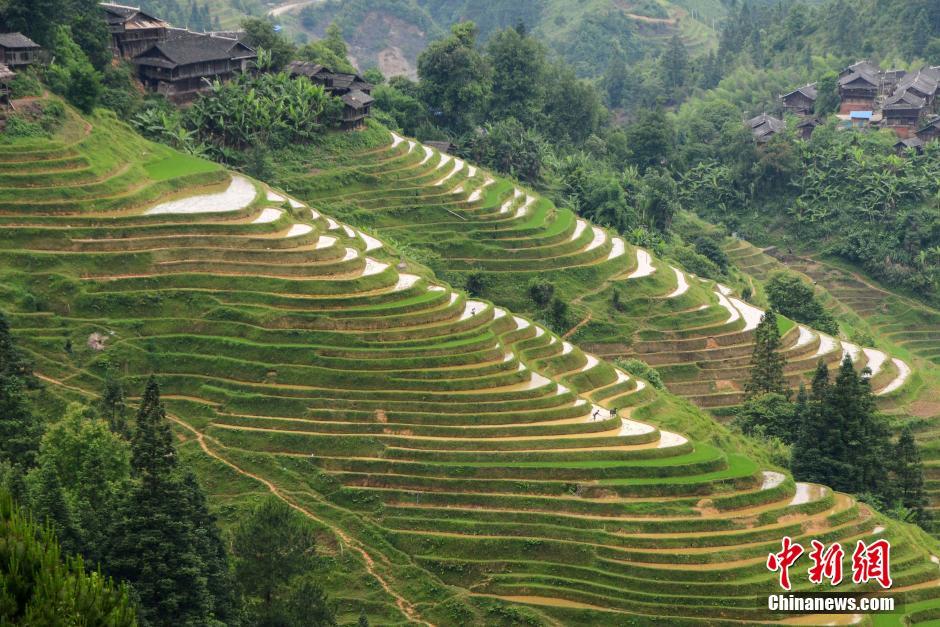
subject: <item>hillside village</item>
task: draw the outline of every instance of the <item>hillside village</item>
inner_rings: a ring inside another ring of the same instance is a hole
[[[258,68],[258,52],[245,42],[245,31],[196,32],[172,26],[166,21],[139,8],[111,3],[100,3],[101,13],[111,35],[111,46],[114,57],[131,62],[142,85],[150,92],[163,95],[174,103],[184,105],[210,89],[214,81],[227,81],[239,74],[263,71]],[[372,86],[359,75],[334,72],[323,66],[295,61],[288,69],[292,77],[303,76],[343,101],[342,127],[346,129],[359,128],[370,113],[372,102]],[[40,46],[21,33],[0,33],[0,102],[9,102],[9,84],[18,72],[46,58]]]
[[[938,112],[938,95],[940,91],[940,66],[926,66],[914,71],[892,69],[884,70],[877,64],[864,59],[846,67],[839,73],[838,82],[839,109],[834,116],[844,128],[872,129],[883,128],[891,129],[899,138],[895,147],[900,152],[909,149],[920,150],[926,143],[940,138],[940,116]],[[823,117],[816,112],[816,103],[819,96],[816,83],[811,83],[779,96],[782,112],[798,117],[796,128],[803,140],[809,138],[815,128],[823,122]],[[765,143],[786,127],[784,120],[765,113],[748,120],[747,124],[758,143]]]

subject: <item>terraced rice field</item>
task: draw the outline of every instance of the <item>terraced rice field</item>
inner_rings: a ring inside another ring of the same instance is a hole
[[[308,517],[321,531],[320,545],[334,564],[324,577],[346,623],[364,608],[373,624],[741,624],[784,619],[766,611],[766,597],[778,584],[763,562],[784,535],[854,544],[857,539],[891,538],[895,598],[913,603],[910,618],[928,618],[940,609],[940,578],[934,541],[916,528],[896,523],[823,486],[801,484],[744,454],[727,433],[710,446],[671,426],[674,401],[530,319],[456,291],[420,267],[389,253],[387,242],[303,202],[202,162],[193,173],[156,181],[147,167],[179,156],[139,139],[114,119],[98,118],[81,140],[0,147],[0,295],[20,341],[34,359],[38,375],[63,396],[88,397],[100,390],[106,363],[117,368],[133,391],[156,372],[187,456],[196,465],[224,519],[231,519],[260,493],[272,492]],[[519,216],[493,230],[493,251],[518,250],[535,262],[539,251],[506,231],[551,231],[534,217],[550,208],[466,165],[437,166],[441,156],[431,155],[420,194],[438,194],[469,222],[474,210],[439,179],[482,193],[491,214]],[[569,252],[546,258],[557,267],[591,268],[622,280],[645,269],[642,255],[594,228],[573,222],[548,245]],[[698,281],[660,268],[647,277],[673,301],[713,292]],[[362,165],[387,171],[420,147],[379,151]],[[751,324],[744,308],[739,327]]]
[[[484,294],[495,302],[542,320],[546,315],[526,295],[526,282],[535,276],[551,279],[576,313],[579,323],[565,333],[598,358],[638,357],[659,369],[670,390],[720,414],[742,402],[753,347],[754,331],[763,312],[740,299],[723,286],[693,276],[539,196],[531,191],[395,134],[355,153],[321,155],[333,168],[300,168],[283,178],[284,186],[318,206],[413,250],[429,251],[429,265],[458,285],[474,274],[488,277]],[[788,375],[794,387],[812,373],[819,359],[835,367],[848,352],[860,368],[871,367],[873,389],[885,395],[896,395],[906,382],[907,365],[884,353],[838,340],[786,320],[782,327]]]
[[[816,283],[826,306],[839,318],[864,329],[876,339],[884,350],[901,356],[915,371],[918,385],[886,406],[886,410],[904,420],[914,419],[919,429],[917,436],[921,444],[927,470],[927,484],[931,497],[931,508],[934,515],[932,531],[940,534],[940,418],[940,404],[936,400],[940,385],[940,377],[936,369],[940,362],[940,312],[889,290],[860,275],[830,263],[796,255],[778,253],[774,256],[743,242],[730,243],[726,249],[739,267],[758,278],[767,278],[772,272],[787,269],[801,273]]]

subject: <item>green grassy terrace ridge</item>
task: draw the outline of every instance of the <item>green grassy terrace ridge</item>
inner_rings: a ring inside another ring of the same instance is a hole
[[[144,140],[103,112],[85,121],[73,113],[57,139],[0,144],[0,301],[39,376],[64,397],[88,397],[100,390],[107,363],[117,367],[132,393],[156,372],[185,454],[195,466],[223,520],[230,522],[262,494],[274,493],[310,519],[332,564],[323,577],[343,623],[354,623],[362,608],[378,624],[762,624],[795,618],[767,612],[765,596],[779,588],[764,562],[785,534],[808,545],[812,538],[854,547],[856,541],[885,537],[892,541],[893,596],[910,606],[901,613],[877,618],[881,625],[930,619],[940,613],[940,546],[923,531],[894,521],[824,486],[796,483],[694,407],[646,384],[513,310],[456,291],[380,237],[381,229],[345,223],[325,206],[365,212],[365,198],[429,215],[432,210],[404,200],[438,194],[466,227],[493,221],[493,251],[519,246],[519,263],[593,271],[612,272],[660,294],[680,312],[697,306],[728,313],[711,285],[687,276],[688,289],[676,297],[680,275],[661,265],[649,276],[628,278],[643,266],[637,251],[577,219],[558,231],[542,217],[565,215],[525,191],[518,199],[511,185],[405,140],[370,147],[384,129],[329,137],[346,163],[319,164],[321,183],[332,174],[348,184],[315,192],[312,178],[303,199]],[[561,251],[545,257],[523,237],[504,238],[506,228],[522,234],[554,232]],[[359,185],[362,176],[387,181],[397,171],[397,189]],[[502,272],[503,252],[473,260]],[[809,587],[802,567],[794,575],[795,589]],[[726,331],[724,314],[712,324]],[[857,589],[877,593],[873,582]]]
[[[726,286],[698,278],[574,214],[520,185],[498,178],[460,159],[437,152],[413,140],[385,133],[376,126],[358,151],[326,149],[286,169],[281,179],[284,187],[318,207],[422,255],[435,270],[455,284],[463,284],[470,275],[488,276],[483,294],[495,302],[540,320],[546,315],[528,296],[526,286],[533,276],[552,280],[561,298],[569,302],[578,322],[565,334],[591,354],[608,359],[638,357],[658,369],[671,391],[721,415],[743,400],[756,329],[763,311],[738,297]],[[907,362],[887,352],[836,338],[784,319],[781,325],[788,375],[793,386],[810,376],[820,358],[835,368],[848,353],[858,369],[871,368],[874,393],[890,399],[901,393],[912,371]]]

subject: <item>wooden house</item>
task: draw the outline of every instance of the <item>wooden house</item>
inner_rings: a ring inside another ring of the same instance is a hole
[[[3,64],[0,64],[0,104],[9,104],[11,99],[11,91],[10,84],[15,75],[15,73],[7,66]]]
[[[921,97],[909,91],[901,91],[888,99],[883,107],[884,125],[891,128],[899,137],[904,138],[910,137],[919,124],[922,116],[926,109],[926,101]]]
[[[316,84],[323,86],[327,93],[342,100],[344,106],[342,118],[342,127],[348,129],[361,127],[365,119],[371,113],[371,106],[374,101],[371,95],[373,87],[358,74],[336,73],[321,65],[309,62],[295,61],[288,65],[287,70],[292,77],[305,77]]]
[[[456,147],[454,144],[449,141],[436,141],[432,140],[423,142],[424,145],[445,154],[451,154],[455,151]]]
[[[936,116],[915,132],[916,137],[924,143],[940,140],[940,116]]]
[[[9,68],[14,69],[31,65],[39,60],[39,55],[42,50],[40,46],[24,35],[17,32],[11,33],[0,33],[0,62]]]
[[[371,95],[359,90],[353,90],[342,95],[341,99],[344,105],[342,121],[342,127],[346,129],[360,128],[363,126],[365,119],[371,112],[371,106],[375,99]]]
[[[819,118],[811,117],[804,117],[796,126],[797,132],[801,139],[806,140],[810,138],[816,127],[821,125],[822,123]]]
[[[940,87],[940,73],[933,72],[928,67],[917,72],[907,73],[899,82],[895,93],[906,91],[924,99],[927,107],[932,109],[937,98],[938,90]]]
[[[812,83],[780,96],[784,110],[799,116],[808,116],[813,114],[817,97],[816,83]]]
[[[130,59],[146,51],[155,44],[166,40],[169,27],[167,22],[142,11],[138,8],[108,3],[100,3],[102,10],[111,35],[112,49],[115,56]]]
[[[766,143],[776,134],[785,129],[785,122],[765,113],[748,120],[746,123],[758,143]]]
[[[138,68],[141,79],[145,86],[179,103],[192,99],[198,92],[209,89],[213,80],[227,81],[236,74],[248,71],[257,54],[253,49],[235,39],[177,29],[168,29],[167,40],[155,44],[131,60]]]
[[[873,111],[876,107],[876,102],[881,89],[881,82],[877,75],[870,74],[863,72],[853,72],[840,78],[838,82],[840,101],[840,113],[849,114],[854,111]]]
[[[867,60],[861,60],[849,65],[840,72],[839,77],[840,78],[856,73],[864,73],[873,76],[877,76],[883,73],[880,66]]]
[[[894,144],[894,149],[898,155],[906,155],[909,150],[913,150],[919,153],[923,151],[924,142],[915,136],[910,138],[899,139],[899,141]]]
[[[892,94],[896,91],[897,87],[901,80],[907,73],[906,70],[892,69],[884,72],[882,76],[883,92],[885,94]]]

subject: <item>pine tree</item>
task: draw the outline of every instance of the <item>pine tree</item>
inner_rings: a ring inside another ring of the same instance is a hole
[[[314,530],[288,504],[270,496],[235,528],[232,545],[236,575],[245,597],[245,604],[252,624],[302,624],[315,626],[335,624],[333,611],[321,589],[308,575],[316,568],[317,561]],[[307,618],[299,623],[291,618],[299,613]]]
[[[58,473],[54,464],[51,460],[46,460],[30,476],[29,497],[29,509],[32,515],[39,521],[50,526],[54,531],[64,552],[73,554],[81,552],[82,543],[81,535],[66,499]]]
[[[362,609],[359,616],[357,623],[357,627],[371,627],[364,609]]]
[[[686,84],[689,67],[689,57],[687,49],[678,34],[674,34],[670,40],[669,44],[660,61],[665,78],[666,85],[670,87],[673,91],[674,96],[678,96],[678,90]]]
[[[26,361],[16,346],[8,323],[5,317],[0,313],[0,462],[6,461],[23,469],[31,467],[34,463],[42,428],[41,422],[35,413],[25,391],[31,382],[31,371]]]
[[[776,316],[773,310],[768,310],[762,317],[760,322],[755,331],[755,345],[752,356],[750,380],[745,384],[745,391],[748,398],[767,393],[776,393],[789,396],[790,392],[784,375],[785,359],[779,352],[781,345]]]
[[[136,425],[131,444],[134,485],[124,500],[117,515],[105,563],[110,573],[117,578],[129,581],[139,595],[142,619],[157,625],[201,624],[207,622],[211,614],[211,597],[207,585],[206,566],[199,554],[200,542],[189,515],[191,497],[178,473],[176,452],[155,379],[150,377],[137,416]]]
[[[199,484],[194,473],[187,471],[184,476],[183,485],[186,493],[188,509],[186,515],[192,522],[196,531],[197,551],[204,563],[208,589],[212,599],[212,611],[215,618],[227,624],[235,616],[237,604],[233,579],[228,554],[217,525],[216,517],[210,512],[205,494]]]
[[[928,502],[925,490],[923,463],[911,429],[909,425],[902,429],[897,443],[894,448],[894,454],[891,461],[892,479],[892,497],[912,513],[914,522],[922,526],[929,520],[929,514],[925,508]]]
[[[885,460],[891,453],[887,448],[890,442],[889,432],[883,419],[875,411],[874,400],[866,377],[862,377],[855,372],[850,356],[846,355],[841,365],[836,380],[829,384],[825,364],[820,361],[813,381],[812,394],[804,409],[804,422],[793,448],[791,470],[797,480],[825,483],[838,490],[857,494],[865,491],[882,497],[888,490]]]
[[[127,407],[126,398],[123,386],[113,369],[109,367],[106,374],[105,385],[100,402],[101,411],[103,416],[107,421],[111,431],[125,438],[129,438],[130,433],[127,422]]]

